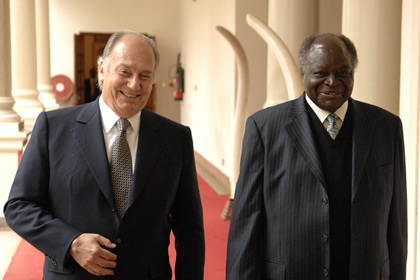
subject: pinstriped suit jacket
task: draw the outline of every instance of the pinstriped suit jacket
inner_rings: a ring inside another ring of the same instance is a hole
[[[303,95],[298,99],[257,112],[247,120],[240,169],[240,175],[237,186],[228,242],[227,271],[227,280],[256,280],[261,279],[292,280],[335,279],[328,271],[330,262],[329,225],[329,207],[324,176],[310,127],[310,122]],[[344,159],[352,162],[350,275],[348,279],[367,280],[386,279],[405,280],[407,246],[406,187],[403,137],[401,120],[396,116],[375,106],[349,99],[353,121],[352,142],[352,158]]]

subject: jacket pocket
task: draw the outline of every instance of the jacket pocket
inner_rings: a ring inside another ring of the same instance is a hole
[[[285,264],[279,263],[270,262],[266,261],[264,264],[264,279],[267,280],[284,280],[285,278],[285,271],[286,269]]]

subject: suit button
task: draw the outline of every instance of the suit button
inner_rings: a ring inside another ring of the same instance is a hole
[[[324,268],[323,270],[323,274],[325,277],[329,275],[329,273],[328,269]]]
[[[323,204],[326,205],[328,204],[328,199],[327,198],[323,198],[322,201]]]
[[[322,236],[323,241],[326,242],[328,241],[328,235],[325,233],[323,233]]]
[[[117,244],[120,244],[122,242],[121,238],[117,238],[116,241]]]

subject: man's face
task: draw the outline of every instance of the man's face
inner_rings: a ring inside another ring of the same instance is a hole
[[[307,55],[307,63],[305,69],[303,69],[303,82],[306,94],[318,107],[332,113],[336,111],[351,95],[353,89],[354,77],[354,71],[351,61],[351,57],[342,41],[338,38],[325,36],[319,38],[314,41]]]
[[[103,86],[102,90],[104,102],[120,117],[124,118],[128,118],[136,114],[144,108],[151,93],[154,79],[154,71],[155,61],[153,51],[149,44],[138,37],[134,35],[125,35],[116,43],[106,66],[102,61],[100,68],[99,78],[103,80]]]

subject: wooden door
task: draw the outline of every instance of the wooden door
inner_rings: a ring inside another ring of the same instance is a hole
[[[77,100],[76,104],[81,104],[85,103],[85,80],[89,79],[91,69],[97,69],[97,61],[100,56],[102,56],[104,48],[111,34],[112,33],[81,33],[74,36],[75,52],[75,81]],[[146,108],[152,111],[156,111],[156,107],[155,103],[156,87],[153,86],[152,92],[147,104]],[[156,38],[150,37],[154,40]]]

